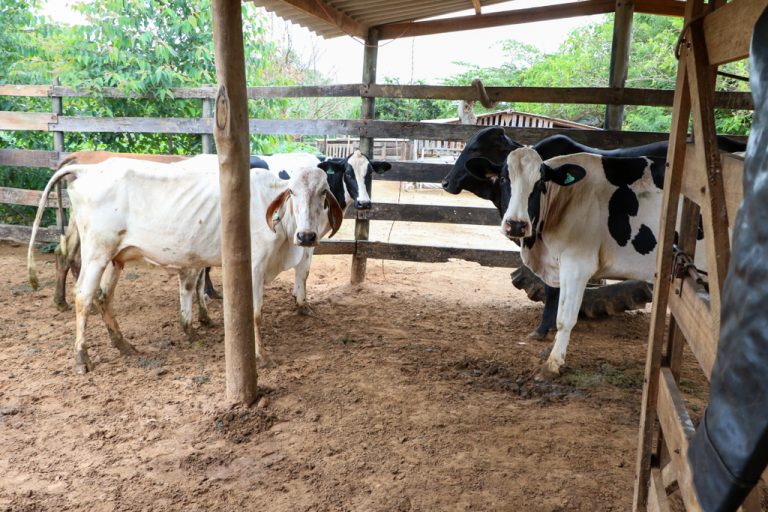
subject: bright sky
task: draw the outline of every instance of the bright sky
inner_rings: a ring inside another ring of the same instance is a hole
[[[410,38],[382,42],[378,56],[377,81],[382,82],[385,77],[399,79],[401,83],[422,80],[429,84],[438,84],[440,79],[462,72],[464,68],[452,62],[469,62],[484,67],[497,65],[503,57],[500,43],[507,39],[515,39],[533,45],[546,52],[554,52],[572,29],[587,23],[597,17],[580,17],[517,25]],[[346,36],[328,40],[319,38],[303,28],[276,20],[274,32],[290,38],[292,43],[303,56],[315,55],[315,67],[323,74],[332,78],[334,83],[356,83],[361,81],[363,48],[360,42]],[[67,23],[78,23],[78,15],[69,8],[76,0],[49,0],[42,11],[54,19]],[[560,2],[556,0],[516,0],[484,8],[482,12],[492,12],[511,9],[520,9]],[[471,9],[458,15],[474,14]]]

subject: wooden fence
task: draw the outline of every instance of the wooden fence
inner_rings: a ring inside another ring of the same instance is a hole
[[[202,137],[204,151],[211,151],[213,87],[173,89],[175,99],[197,99],[202,103],[203,118],[92,117],[63,115],[62,102],[65,98],[96,97],[94,93],[54,85],[48,86],[0,85],[0,96],[38,97],[51,99],[51,112],[0,112],[0,130],[31,130],[52,132],[52,151],[0,148],[0,166],[51,167],[66,153],[63,134],[77,132],[132,132],[178,134],[195,134]],[[250,119],[251,134],[313,135],[323,137],[351,136],[377,139],[396,138],[465,141],[478,130],[477,126],[430,123],[364,120],[278,120]],[[430,262],[445,261],[449,258],[459,258],[490,266],[516,267],[520,264],[518,252],[395,244],[369,241],[356,235],[357,240],[325,241],[318,249],[317,254],[352,254],[358,257]],[[487,87],[487,94],[494,101],[629,105],[672,106],[674,91],[607,88],[515,88]],[[248,88],[249,98],[335,97],[445,99],[480,100],[474,87],[346,84],[325,86],[267,87]],[[433,222],[478,225],[498,225],[498,212],[490,208],[376,203],[371,211],[349,212],[362,225],[369,220],[382,221]],[[523,143],[531,144],[554,133],[564,133],[585,144],[606,148],[644,144],[669,138],[667,133],[554,129],[537,127],[505,128],[510,137]],[[439,183],[450,169],[449,165],[394,160],[391,171],[374,177],[378,180]],[[0,187],[0,203],[37,206],[40,192]],[[717,93],[714,105],[728,109],[752,109],[751,96],[747,93]],[[18,226],[0,225],[0,238],[27,238],[30,229]],[[118,89],[103,89],[99,95],[105,98],[137,98]],[[41,240],[56,240],[55,230],[47,229],[42,231]]]

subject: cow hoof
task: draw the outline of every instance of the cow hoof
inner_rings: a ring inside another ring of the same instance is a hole
[[[80,375],[83,375],[93,370],[93,365],[88,355],[84,351],[76,354],[75,372]]]
[[[539,369],[536,375],[535,380],[538,382],[547,382],[552,381],[560,377],[560,373],[559,368],[553,366],[545,362]]]
[[[68,303],[64,302],[55,302],[56,307],[58,311],[63,312],[69,311],[71,309]]]
[[[298,306],[297,311],[299,315],[306,316],[314,316],[315,312],[314,310],[309,304],[305,303],[304,305]]]
[[[543,333],[538,332],[540,331],[535,330],[530,333],[526,336],[530,339],[540,341],[546,340],[547,336],[547,332]]]
[[[206,316],[200,316],[199,319],[199,325],[208,327],[213,325],[213,322],[210,317]]]
[[[133,356],[141,354],[137,349],[127,342],[124,341],[120,344],[116,345],[117,350],[118,349],[122,356]]]
[[[222,300],[223,298],[221,294],[220,294],[215,290],[205,291],[205,297],[209,299],[210,300]]]
[[[270,369],[275,368],[277,367],[277,363],[271,358],[259,358],[258,363],[258,367],[261,369]]]

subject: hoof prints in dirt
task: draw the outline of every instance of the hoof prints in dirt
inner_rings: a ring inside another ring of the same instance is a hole
[[[218,434],[230,441],[236,443],[243,443],[249,441],[252,436],[268,430],[272,427],[276,420],[274,415],[261,410],[241,409],[243,410],[233,410],[218,414],[214,419],[213,430]]]
[[[528,371],[521,374],[504,362],[496,360],[470,359],[465,359],[454,364],[450,368],[454,373],[454,378],[465,380],[466,385],[482,389],[511,393],[525,399],[534,399],[541,403],[546,403],[579,397],[584,394],[573,386],[559,382],[536,381],[534,371]]]

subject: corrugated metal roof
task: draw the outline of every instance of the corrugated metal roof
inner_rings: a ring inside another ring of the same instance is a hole
[[[413,21],[465,11],[473,8],[472,0],[345,0],[251,0],[255,5],[260,6],[286,20],[304,27],[325,38],[331,38],[347,35],[353,35],[349,29],[340,27],[333,23],[297,7],[293,4],[305,6],[306,9],[315,11],[333,18],[336,13],[341,13],[364,28],[392,23]],[[480,0],[481,7],[506,2],[510,0]]]

